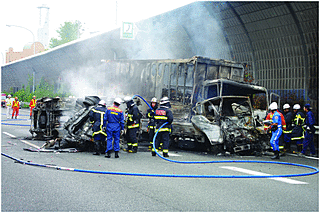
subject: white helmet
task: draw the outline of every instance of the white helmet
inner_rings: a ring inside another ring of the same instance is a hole
[[[298,110],[301,109],[300,105],[299,104],[295,104],[293,107],[294,110]]]
[[[106,102],[104,100],[100,100],[98,104],[99,105],[106,106]]]
[[[278,108],[277,103],[276,102],[272,102],[269,107],[270,110],[277,110]]]
[[[10,98],[11,96],[9,93],[8,97]]]
[[[160,105],[170,102],[168,97],[163,97],[162,99],[161,97],[160,104]]]
[[[157,103],[157,99],[155,97],[151,99],[151,102]]]
[[[132,100],[133,99],[129,96],[127,96],[124,98],[124,102],[128,102]]]
[[[288,104],[284,104],[283,107],[283,109],[289,109],[290,107],[290,105]]]
[[[115,98],[114,103],[116,103],[120,105],[122,102],[121,98]]]

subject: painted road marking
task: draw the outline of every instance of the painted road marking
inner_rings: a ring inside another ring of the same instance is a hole
[[[39,149],[40,149],[40,147],[36,145],[31,143],[24,140],[19,140],[22,142],[26,144],[36,148]],[[5,132],[2,132],[5,134],[13,138],[15,138],[17,137],[9,133]]]
[[[246,169],[235,167],[227,166],[223,166],[219,168],[221,168],[228,169],[234,171],[236,171],[252,175],[268,176],[272,176],[269,174],[263,173]],[[306,182],[304,182],[290,179],[286,178],[278,177],[276,178],[269,178],[267,179],[271,179],[287,183],[292,184],[309,184]]]
[[[5,132],[2,132],[5,134],[13,138],[15,138],[17,137],[9,133]]]
[[[176,154],[169,152],[168,151],[169,156],[182,156],[177,154]]]

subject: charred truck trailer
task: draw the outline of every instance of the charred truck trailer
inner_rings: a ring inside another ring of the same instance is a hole
[[[263,130],[262,120],[266,114],[266,109],[268,105],[268,93],[266,88],[247,83],[244,78],[244,65],[233,61],[212,59],[196,56],[190,59],[170,60],[119,60],[107,61],[105,69],[113,74],[111,81],[116,82],[122,82],[123,87],[122,92],[128,94],[138,94],[143,97],[148,101],[155,97],[159,100],[161,97],[168,96],[171,102],[174,119],[172,126],[171,139],[171,143],[181,148],[194,149],[198,147],[204,147],[208,150],[218,153],[225,151],[233,153],[261,151],[266,148],[269,148],[267,135]],[[148,119],[142,119],[142,133],[146,132]],[[145,114],[147,107],[144,103],[138,107]],[[256,103],[257,98],[259,102],[264,102],[263,109],[258,109],[262,105]]]

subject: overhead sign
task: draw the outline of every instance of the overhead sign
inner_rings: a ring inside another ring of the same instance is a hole
[[[129,39],[134,40],[134,23],[130,22],[122,22],[120,36],[121,39]]]

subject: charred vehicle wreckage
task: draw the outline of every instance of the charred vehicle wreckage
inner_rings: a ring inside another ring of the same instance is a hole
[[[107,60],[102,72],[112,71],[113,75],[102,77],[101,82],[120,82],[127,87],[121,88],[121,94],[138,94],[149,101],[155,96],[158,100],[165,96],[170,99],[174,120],[172,127],[170,145],[183,149],[202,149],[215,153],[253,154],[260,153],[269,148],[269,138],[263,128],[262,120],[266,114],[269,103],[268,92],[266,88],[249,83],[244,80],[244,65],[233,61],[218,59],[213,59],[195,56],[189,59],[161,60]],[[92,134],[89,121],[89,112],[99,102],[100,98],[96,96],[89,96],[82,100],[78,99],[73,110],[68,110],[69,117],[65,122],[57,121],[55,125],[51,124],[55,119],[60,120],[67,112],[56,108],[51,110],[49,102],[55,102],[47,100],[44,107],[35,110],[38,114],[34,115],[30,132],[43,135],[44,131],[54,133],[51,140],[59,141],[59,147],[77,147],[83,150],[89,149],[92,144],[91,138]],[[142,117],[140,131],[138,136],[140,141],[146,140],[148,119]],[[135,97],[136,103],[144,116],[147,112],[148,106]],[[59,125],[60,130],[50,129]],[[47,115],[46,119],[38,117],[40,115]],[[144,85],[139,87],[133,85]],[[57,136],[57,132],[62,133]],[[45,125],[44,121],[49,122]]]
[[[55,148],[75,148],[78,150],[83,151],[92,149],[92,131],[89,119],[89,114],[92,108],[99,104],[100,98],[96,96],[88,96],[83,99],[77,99],[71,106],[70,101],[64,102],[58,97],[56,98],[44,98],[37,100],[36,106],[33,110],[33,115],[31,121],[30,133],[31,133],[33,139],[47,140],[43,147],[47,148],[55,145]],[[68,107],[66,103],[69,103]]]

